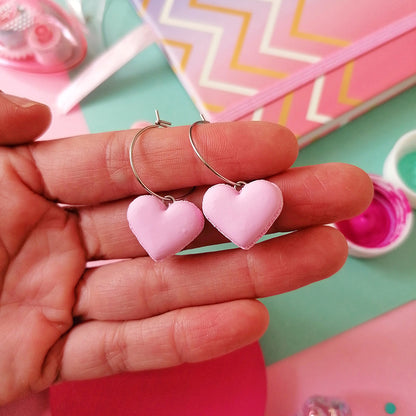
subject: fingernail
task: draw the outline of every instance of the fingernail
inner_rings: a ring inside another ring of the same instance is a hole
[[[146,121],[136,121],[129,127],[132,129],[138,129],[143,128],[147,126],[151,125],[151,123]]]
[[[37,105],[40,103],[25,98],[12,95],[4,93],[5,92],[1,91],[3,97],[14,104],[18,105],[20,107],[24,108],[28,108],[35,105]]]

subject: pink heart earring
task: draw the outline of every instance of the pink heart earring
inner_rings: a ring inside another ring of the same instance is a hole
[[[282,211],[283,205],[283,197],[280,188],[271,182],[263,179],[250,182],[239,181],[235,182],[223,176],[210,165],[199,152],[192,136],[193,129],[199,124],[209,123],[201,114],[201,120],[194,123],[189,127],[189,139],[193,149],[200,160],[216,175],[226,184],[218,184],[209,188],[204,195],[202,206],[203,213],[209,222],[231,241],[242,249],[249,249],[266,233]]]
[[[189,201],[177,200],[171,195],[162,196],[154,192],[145,185],[139,175],[134,165],[133,154],[134,147],[139,138],[148,130],[152,128],[167,127],[172,123],[160,119],[156,109],[156,120],[154,124],[145,127],[138,131],[131,142],[129,153],[131,168],[137,180],[149,194],[138,197],[130,203],[127,212],[127,217],[130,228],[139,242],[153,260],[159,261],[180,251],[184,248],[200,234],[204,226],[204,216],[198,207]]]

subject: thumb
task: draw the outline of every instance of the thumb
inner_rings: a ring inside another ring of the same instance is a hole
[[[30,142],[40,136],[49,126],[51,119],[51,113],[49,109],[46,105],[23,98],[0,92],[0,145],[15,145]]]

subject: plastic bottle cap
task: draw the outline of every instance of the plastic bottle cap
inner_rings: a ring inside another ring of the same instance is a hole
[[[396,143],[384,163],[383,175],[386,179],[397,187],[403,190],[410,202],[411,206],[416,209],[416,130],[413,130],[402,136]]]

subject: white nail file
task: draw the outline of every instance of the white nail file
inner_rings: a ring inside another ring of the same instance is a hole
[[[57,106],[59,111],[64,114],[68,113],[71,109],[102,83],[121,68],[132,59],[140,52],[153,43],[158,39],[150,26],[146,24],[143,24],[131,31],[98,57],[89,65],[58,95],[57,102]]]

